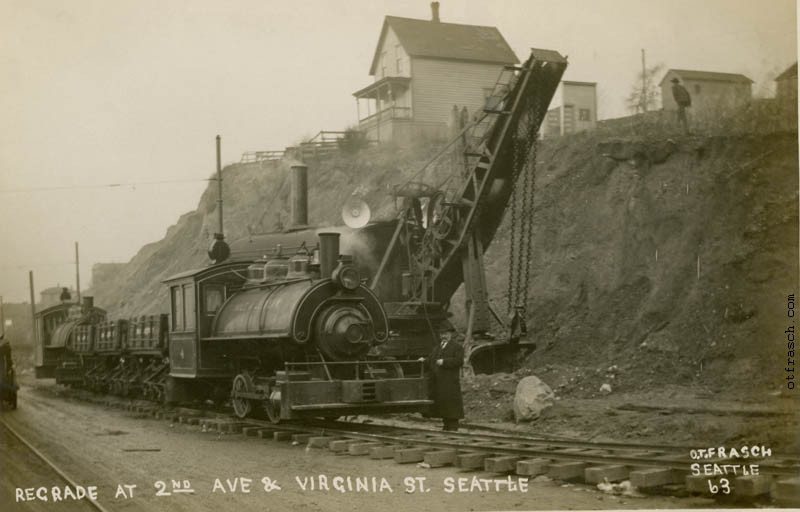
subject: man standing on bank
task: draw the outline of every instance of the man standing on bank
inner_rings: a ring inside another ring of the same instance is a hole
[[[425,360],[430,373],[433,392],[434,408],[431,416],[443,418],[443,431],[458,431],[458,420],[464,417],[463,404],[460,383],[460,370],[463,364],[464,352],[460,344],[454,339],[451,330],[440,333],[440,343],[436,345],[427,359],[421,357],[420,360]]]
[[[677,116],[678,114],[678,121],[681,123],[685,133],[689,134],[686,112],[686,108],[691,107],[691,97],[688,91],[680,83],[679,78],[674,78],[670,81],[673,83],[672,90],[673,97],[678,107]]]

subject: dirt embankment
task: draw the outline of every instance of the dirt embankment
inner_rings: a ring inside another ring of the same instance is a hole
[[[592,371],[580,373],[580,382],[595,393],[612,365],[617,367],[614,382],[619,389],[647,388],[664,383],[703,383],[719,390],[782,389],[786,355],[787,295],[796,291],[798,252],[798,184],[797,133],[642,140],[630,139],[614,144],[596,134],[579,135],[545,146],[538,175],[529,324],[542,349],[529,361],[537,367],[553,364],[580,366]],[[501,275],[507,237],[503,237],[488,250],[490,284],[496,293],[503,289]]]
[[[665,382],[708,387],[715,391],[778,390],[784,378],[786,298],[797,286],[798,165],[796,131],[722,136],[685,136],[668,133],[631,136],[621,128],[609,128],[542,142],[538,157],[528,326],[540,347],[525,365],[542,376],[563,396],[591,397],[605,381],[617,391],[648,389]],[[116,317],[167,311],[167,296],[161,281],[169,275],[207,263],[205,252],[216,227],[216,184],[211,182],[196,211],[183,215],[162,240],[145,246],[112,280],[95,284],[96,302]],[[378,220],[395,214],[390,187],[413,178],[436,184],[450,172],[451,159],[445,157],[420,177],[414,174],[439,150],[435,146],[407,149],[371,148],[353,156],[344,155],[310,166],[310,220],[319,225],[340,224],[340,207],[354,189],[360,188]],[[288,162],[262,166],[255,164],[227,166],[224,172],[225,226],[228,240],[274,229],[279,220],[289,223]],[[509,238],[507,218],[486,256],[488,283],[496,304],[505,306]],[[616,365],[613,380],[605,373]]]

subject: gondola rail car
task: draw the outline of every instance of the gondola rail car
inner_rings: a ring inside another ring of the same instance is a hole
[[[164,397],[164,378],[168,372],[169,362],[167,357],[169,332],[167,314],[137,316],[129,319],[108,321],[92,326],[92,345],[80,344],[78,349],[88,361],[87,370],[84,375],[84,384],[87,388],[100,392],[109,392],[122,396],[142,396],[149,399],[160,400]]]

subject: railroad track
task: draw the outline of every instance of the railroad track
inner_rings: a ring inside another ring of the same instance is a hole
[[[74,489],[78,488],[79,484],[65,472],[60,468],[42,452],[38,449],[28,440],[1,418],[0,419],[0,425],[19,441],[65,482]],[[110,512],[97,501],[87,496],[79,500],[86,503],[96,510],[102,512]]]
[[[417,463],[430,468],[451,466],[466,470],[484,471],[498,475],[531,478],[544,475],[554,480],[594,485],[629,480],[632,486],[645,493],[684,495],[688,494],[712,496],[721,500],[765,501],[772,497],[780,504],[796,506],[800,497],[800,457],[775,453],[765,458],[733,459],[690,459],[690,447],[668,445],[596,442],[545,436],[530,436],[492,432],[445,432],[428,429],[341,421],[322,421],[306,424],[273,424],[266,420],[250,419],[244,421],[217,411],[189,409],[166,410],[153,406],[109,401],[107,405],[174,422],[198,426],[200,430],[257,437],[267,440],[288,442],[310,449],[326,449],[336,454],[366,457],[403,464]],[[714,476],[692,475],[692,467],[694,463],[724,466],[737,465],[737,472]],[[758,474],[741,474],[745,466],[758,465]]]

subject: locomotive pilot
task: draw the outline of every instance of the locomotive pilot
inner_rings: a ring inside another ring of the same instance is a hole
[[[428,357],[419,359],[425,361],[430,373],[434,404],[430,416],[443,418],[443,431],[458,431],[458,420],[464,417],[463,404],[460,383],[460,370],[463,364],[464,352],[462,346],[454,338],[452,330],[440,333],[440,341],[434,348]]]

